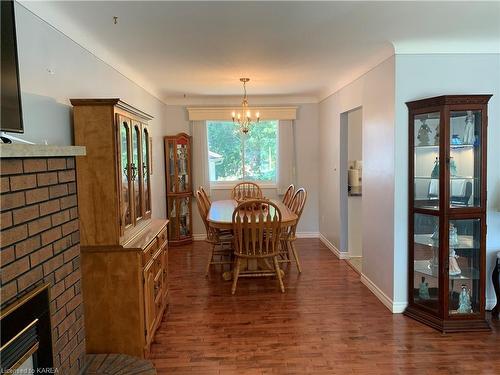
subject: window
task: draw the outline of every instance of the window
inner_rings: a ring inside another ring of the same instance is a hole
[[[252,127],[247,136],[241,133],[238,126],[229,121],[207,121],[209,173],[211,183],[218,183],[227,181],[250,180],[275,183],[277,175],[278,133],[278,121],[261,121]]]

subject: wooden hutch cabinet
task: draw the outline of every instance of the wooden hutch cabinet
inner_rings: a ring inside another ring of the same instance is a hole
[[[168,273],[167,220],[151,219],[151,137],[148,122],[153,117],[117,99],[71,99],[73,105],[75,145],[86,146],[87,156],[77,161],[78,193],[81,234],[81,253],[82,287],[84,302],[87,353],[120,353],[143,357],[148,355],[150,345],[167,305],[168,291]]]
[[[191,170],[191,137],[183,132],[174,136],[164,136],[167,198],[167,215],[170,221],[168,233],[169,244],[174,246],[192,242],[192,202],[193,192]]]
[[[408,102],[409,114],[409,302],[405,314],[443,332],[472,331],[490,330],[485,318],[486,177],[487,121],[487,103],[492,95],[449,95]]]

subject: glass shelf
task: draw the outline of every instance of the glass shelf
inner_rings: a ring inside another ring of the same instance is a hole
[[[472,144],[451,144],[450,147],[453,150],[472,149],[476,146]],[[439,149],[439,145],[419,145],[415,146],[415,149],[420,150],[431,150],[437,152]]]
[[[475,180],[479,179],[479,177],[467,176],[454,176],[449,178],[451,179],[449,180]],[[437,178],[425,176],[416,176],[413,178],[417,179],[436,180],[437,180]]]
[[[424,275],[433,277],[438,278],[440,268],[432,265],[432,260],[428,260],[420,260],[414,261],[414,271]],[[449,275],[449,280],[476,280],[479,278],[480,274],[478,270],[474,268],[470,267],[461,268],[461,273],[457,275]]]
[[[458,235],[458,245],[453,246],[454,249],[479,249],[480,245],[479,241],[471,235]],[[417,243],[421,245],[434,247],[437,246],[437,241],[432,240],[432,234],[415,234],[414,239],[415,243]]]

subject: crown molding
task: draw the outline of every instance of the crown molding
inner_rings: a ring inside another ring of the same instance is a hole
[[[163,97],[163,101],[168,105],[198,106],[202,107],[229,106],[240,106],[242,98],[241,96],[231,95],[226,96],[210,95],[203,96],[167,96]],[[295,105],[317,103],[319,102],[318,97],[312,96],[276,95],[251,95],[249,99],[252,105],[257,106],[291,106]]]
[[[231,107],[187,107],[189,121],[218,120],[232,120],[231,114],[233,111],[237,112],[242,109],[238,106]],[[265,120],[296,120],[297,108],[296,106],[281,107],[248,107],[253,112],[260,111],[260,119]]]

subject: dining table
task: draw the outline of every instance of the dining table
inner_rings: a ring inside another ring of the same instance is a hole
[[[238,202],[235,200],[229,199],[231,200],[223,200],[213,201],[210,207],[207,219],[209,226],[221,230],[232,230],[232,219],[234,210],[238,206]],[[297,224],[298,216],[279,199],[269,199],[269,201],[275,204],[281,212],[281,227],[285,228]],[[250,259],[246,262],[242,262],[242,267],[246,268],[250,270],[255,270],[259,268],[265,268],[269,266],[265,260],[261,262],[254,259]],[[224,280],[231,280],[232,276],[232,271],[225,271],[223,275]],[[271,216],[274,216],[274,207],[270,205]]]

